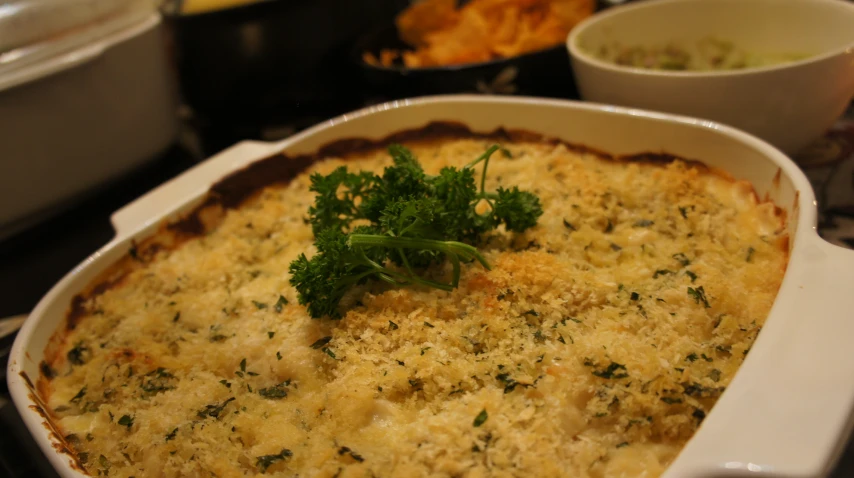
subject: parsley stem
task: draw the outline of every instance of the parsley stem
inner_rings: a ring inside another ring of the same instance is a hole
[[[482,171],[481,180],[481,184],[480,191],[482,196],[485,191],[485,186],[486,174],[489,160],[492,154],[500,148],[496,143],[486,150],[483,154],[463,168],[467,169],[471,169],[480,162],[484,160],[484,166]]]
[[[401,237],[395,237],[382,235],[364,234],[350,234],[348,238],[348,245],[352,248],[357,248],[377,246],[393,248],[428,250],[434,250],[450,255],[457,255],[466,260],[476,259],[486,270],[491,270],[491,266],[475,247],[456,241],[440,241],[428,239]]]
[[[409,273],[413,281],[419,283],[448,291],[454,290],[454,285],[442,283],[423,278],[414,272],[402,248],[398,248],[397,250],[405,267]],[[448,256],[454,257],[452,254]]]

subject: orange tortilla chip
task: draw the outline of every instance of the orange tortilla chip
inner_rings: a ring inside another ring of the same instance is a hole
[[[412,68],[473,63],[514,56],[547,48],[562,43],[570,31],[577,23],[593,13],[595,5],[594,0],[472,0],[460,9],[456,9],[456,0],[422,0],[415,3],[397,17],[396,25],[401,39],[414,47],[415,51],[405,51],[398,54],[381,53],[379,58],[371,57],[369,62],[376,60],[388,67],[401,56],[405,65]]]
[[[400,38],[407,43],[416,47],[426,45],[425,37],[432,32],[446,29],[454,25],[458,19],[458,12],[456,8],[456,0],[421,0],[414,3],[396,18],[396,24]]]

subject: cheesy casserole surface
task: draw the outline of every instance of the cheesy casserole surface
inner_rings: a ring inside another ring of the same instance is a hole
[[[545,212],[536,227],[518,236],[502,232],[485,237],[478,246],[494,269],[490,272],[476,264],[465,265],[459,288],[451,292],[422,288],[397,289],[376,283],[359,288],[342,320],[311,320],[289,284],[288,265],[299,253],[313,254],[313,235],[304,218],[314,196],[308,192],[310,172],[328,173],[344,163],[352,170],[380,170],[391,163],[384,149],[323,159],[289,182],[270,185],[223,213],[206,232],[172,245],[131,251],[129,272],[76,301],[67,327],[54,336],[39,388],[59,429],[87,472],[95,476],[238,477],[260,475],[314,477],[653,477],[661,474],[700,425],[741,364],[765,321],[787,264],[787,238],[781,212],[771,203],[759,203],[749,184],[731,180],[698,164],[676,160],[667,163],[617,161],[554,142],[501,140],[510,154],[493,157],[487,186],[515,185],[539,195]],[[463,166],[495,141],[484,136],[408,143],[429,175],[448,165]]]

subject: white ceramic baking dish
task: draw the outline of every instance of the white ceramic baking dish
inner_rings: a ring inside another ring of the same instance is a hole
[[[11,394],[30,431],[62,477],[80,477],[67,456],[54,450],[51,428],[39,412],[41,404],[24,377],[37,378],[47,339],[62,325],[71,297],[108,266],[126,254],[132,240],[147,237],[162,223],[199,203],[211,185],[229,173],[280,150],[292,155],[312,152],[332,140],[355,137],[380,138],[398,130],[419,127],[433,120],[456,120],[479,132],[502,127],[524,129],[616,154],[663,152],[702,161],[753,183],[760,197],[768,197],[788,212],[791,258],[784,280],[766,325],[734,380],[666,474],[667,478],[760,475],[792,477],[823,476],[832,467],[849,432],[854,401],[854,354],[849,353],[854,332],[854,253],[829,244],[817,236],[815,197],[807,179],[791,160],[764,142],[742,132],[711,122],[642,111],[556,100],[462,96],[444,96],[387,103],[335,118],[279,143],[244,142],[232,147],[121,209],[112,217],[117,236],[68,274],[41,300],[20,332],[12,351],[7,375]]]

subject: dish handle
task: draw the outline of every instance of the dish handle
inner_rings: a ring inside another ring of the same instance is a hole
[[[113,213],[111,223],[116,233],[115,240],[124,239],[160,221],[167,216],[184,209],[195,200],[204,196],[212,185],[228,174],[266,155],[273,153],[276,148],[276,144],[254,141],[243,141],[221,152],[157,187]]]
[[[807,244],[794,249],[787,274],[791,278],[782,285],[772,312],[778,318],[768,323],[751,350],[745,364],[711,412],[701,428],[668,470],[666,477],[725,477],[768,476],[794,478],[824,476],[829,473],[846,446],[853,425],[854,391],[854,252],[831,244],[815,235],[805,237]]]

